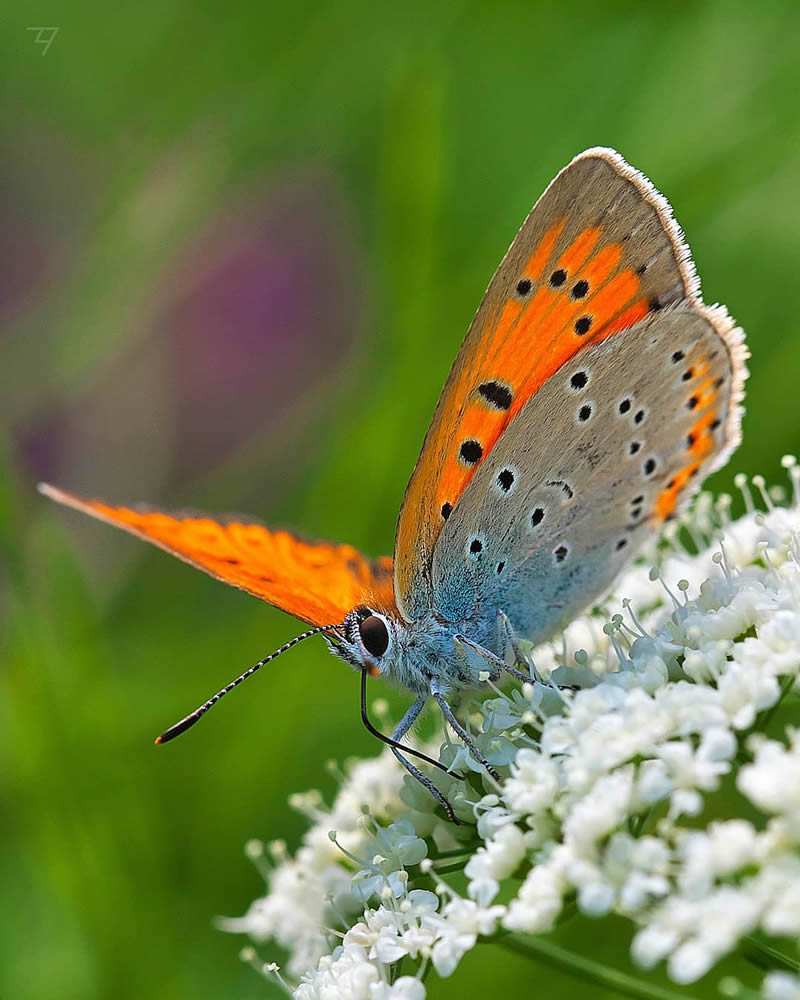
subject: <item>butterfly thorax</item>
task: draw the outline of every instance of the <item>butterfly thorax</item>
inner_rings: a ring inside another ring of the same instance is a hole
[[[454,623],[444,621],[432,611],[413,622],[405,622],[396,614],[371,608],[365,605],[355,609],[346,616],[336,639],[327,639],[331,652],[358,670],[366,669],[377,676],[384,676],[418,694],[428,694],[433,680],[448,689],[478,686],[480,673],[487,670],[487,662],[464,646],[457,638],[462,630]]]

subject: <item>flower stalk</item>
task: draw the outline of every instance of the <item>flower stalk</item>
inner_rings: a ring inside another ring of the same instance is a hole
[[[533,936],[523,939],[514,934],[496,936],[493,943],[507,950],[564,973],[574,978],[613,990],[621,996],[631,997],[635,1000],[690,1000],[685,992],[678,993],[621,972],[556,944],[545,937]]]

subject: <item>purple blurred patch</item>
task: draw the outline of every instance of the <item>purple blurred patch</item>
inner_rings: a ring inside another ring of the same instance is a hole
[[[13,437],[18,462],[33,483],[43,479],[59,480],[63,471],[63,459],[66,449],[66,432],[69,415],[66,405],[54,402],[35,414],[20,426],[13,429]]]
[[[12,321],[28,306],[38,307],[54,283],[63,276],[71,251],[79,238],[79,227],[85,205],[85,189],[76,173],[74,151],[55,133],[27,119],[17,120],[5,112],[0,124],[3,135],[13,135],[13,141],[6,144],[0,166],[0,334],[9,335]],[[70,199],[60,197],[59,183],[70,192]]]
[[[47,409],[28,417],[14,432],[19,460],[30,477],[56,480],[70,487],[122,499],[145,497],[167,500],[170,485],[205,476],[252,437],[267,434],[285,448],[300,434],[305,402],[312,403],[323,382],[336,373],[351,349],[360,319],[361,290],[353,243],[344,203],[331,179],[317,177],[285,184],[249,196],[198,235],[160,281],[153,332],[131,344],[110,364],[104,363],[77,398],[51,401]]]
[[[12,318],[27,302],[35,297],[55,269],[53,246],[46,233],[29,215],[20,213],[18,207],[10,204],[10,192],[6,191],[7,197],[0,196],[0,330],[7,329]]]
[[[250,436],[271,431],[285,443],[292,440],[294,430],[279,418],[286,409],[311,400],[321,380],[328,378],[351,347],[359,322],[361,297],[350,227],[344,222],[343,207],[332,183],[319,177],[271,189],[269,196],[255,195],[200,236],[168,280],[170,291],[159,334],[170,339],[176,440],[175,473],[180,477],[206,470],[225,458]]]

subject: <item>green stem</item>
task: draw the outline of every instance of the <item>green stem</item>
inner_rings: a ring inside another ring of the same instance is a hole
[[[557,919],[557,925],[559,927],[568,922],[578,915],[577,897],[575,893],[564,899],[561,911]]]
[[[440,875],[455,872],[459,872],[464,870],[467,859],[466,858],[461,861],[435,868],[436,875]]]
[[[791,690],[797,678],[795,674],[789,674],[782,678],[779,685],[780,694],[774,705],[764,711],[757,717],[753,730],[755,731],[764,732],[787,695]]]
[[[743,942],[743,953],[745,958],[762,969],[767,970],[777,967],[796,974],[800,973],[800,962],[786,955],[782,952],[768,944],[759,940],[751,935],[746,937]]]
[[[652,806],[644,812],[632,818],[631,827],[631,832],[633,836],[637,838],[641,837],[647,825],[654,813],[654,809]]]
[[[756,732],[766,732],[767,728],[786,697],[791,691],[797,678],[795,674],[783,676],[779,686],[779,696],[774,705],[758,714],[753,725],[740,739],[740,745],[735,758],[736,763],[740,765],[751,763],[754,755],[744,746],[749,735]]]
[[[491,939],[493,943],[525,957],[532,958],[577,978],[615,990],[618,994],[642,1000],[689,1000],[688,995],[653,985],[561,947],[543,937],[528,937],[523,940],[515,935],[510,935]]]
[[[482,841],[477,840],[471,843],[466,844],[460,847],[431,854],[428,856],[434,861],[464,855],[472,854],[478,847],[482,846]]]

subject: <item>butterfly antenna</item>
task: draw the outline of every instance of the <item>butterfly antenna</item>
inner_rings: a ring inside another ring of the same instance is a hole
[[[244,681],[250,677],[262,667],[273,661],[298,643],[317,634],[328,631],[337,631],[337,625],[315,627],[293,638],[278,649],[255,664],[215,694],[191,713],[172,726],[154,740],[158,746],[174,739],[188,730],[211,708],[223,697]]]

